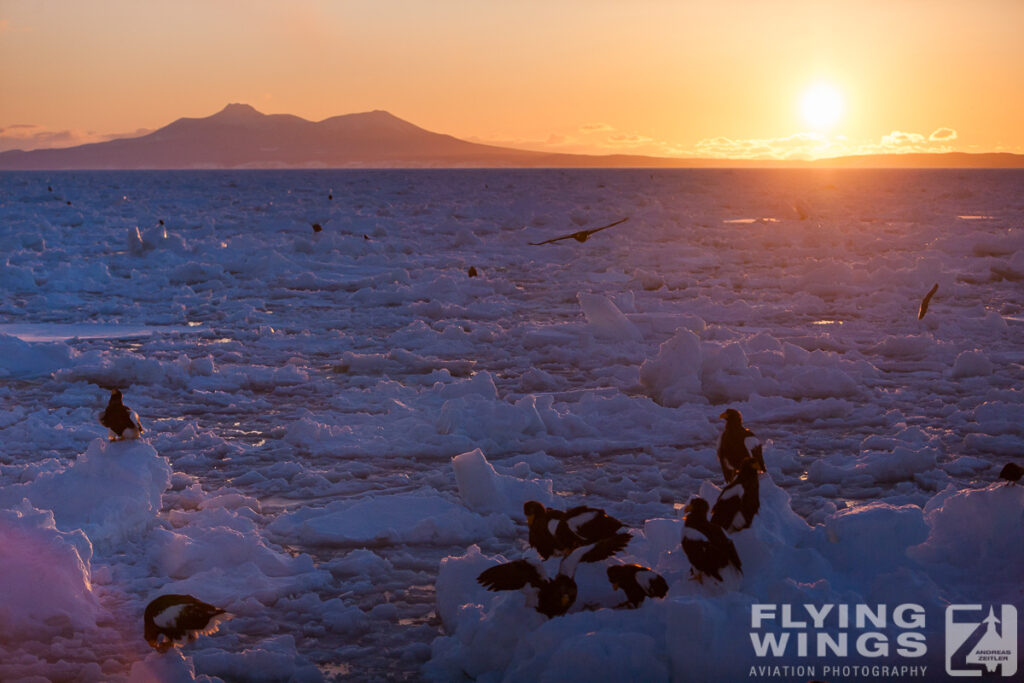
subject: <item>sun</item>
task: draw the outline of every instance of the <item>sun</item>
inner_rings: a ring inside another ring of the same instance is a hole
[[[801,100],[801,112],[806,122],[817,129],[831,128],[842,116],[844,103],[842,93],[835,87],[826,83],[819,83],[808,89],[804,94]]]

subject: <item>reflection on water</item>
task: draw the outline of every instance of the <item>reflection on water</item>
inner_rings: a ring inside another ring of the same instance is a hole
[[[326,677],[343,676],[351,674],[351,665],[342,662],[337,663],[325,663],[317,665],[319,669]]]
[[[150,336],[156,334],[179,333],[189,331],[184,327],[167,325],[165,326],[121,324],[83,323],[18,323],[14,324],[0,324],[0,333],[16,337],[27,342],[44,342],[65,341],[73,339],[124,339]]]
[[[781,220],[770,217],[760,217],[758,218],[751,218],[729,219],[723,220],[723,223],[730,224],[747,224],[760,223],[764,224],[771,223],[777,223]]]

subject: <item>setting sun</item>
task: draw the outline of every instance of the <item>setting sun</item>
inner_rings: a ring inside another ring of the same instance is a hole
[[[805,121],[817,129],[828,128],[836,124],[843,112],[843,97],[839,90],[830,84],[817,84],[806,91],[801,100],[801,112]]]

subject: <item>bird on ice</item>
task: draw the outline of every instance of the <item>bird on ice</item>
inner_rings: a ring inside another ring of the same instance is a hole
[[[562,513],[555,530],[556,544],[562,547],[573,548],[592,543],[615,535],[624,526],[622,522],[607,514],[604,510],[585,506],[577,506]]]
[[[527,520],[529,545],[535,549],[542,559],[546,560],[556,553],[555,533],[562,512],[552,508],[548,508],[538,501],[526,501],[522,507]]]
[[[691,577],[703,584],[703,576],[708,575],[722,582],[720,570],[732,565],[742,574],[742,564],[733,543],[726,535],[722,528],[707,519],[708,504],[703,498],[695,497],[684,507],[685,519],[681,545],[691,565]]]
[[[200,635],[208,635],[217,631],[220,622],[230,617],[225,611],[189,595],[177,594],[166,594],[156,598],[147,605],[144,614],[144,637],[149,644],[160,652],[164,652],[180,644],[179,640],[193,640]]]
[[[664,578],[649,568],[636,564],[629,564],[625,565],[614,565],[607,568],[606,573],[614,590],[621,590],[626,594],[627,600],[619,606],[624,607],[637,608],[648,597],[664,598],[668,591],[668,585]]]
[[[539,242],[529,242],[530,245],[537,246],[552,243],[571,238],[581,243],[586,242],[589,237],[595,233],[618,225],[627,221],[630,218],[626,217],[607,225],[596,228],[579,231],[543,241]]]
[[[99,422],[110,430],[110,441],[140,438],[143,429],[138,415],[123,404],[123,397],[121,391],[116,388],[112,390],[106,409],[99,415]]]
[[[1017,484],[1024,474],[1024,468],[1014,463],[1009,463],[1003,467],[999,475],[1000,478],[1006,480],[1008,486]]]
[[[711,522],[728,531],[738,531],[749,528],[760,507],[758,471],[756,462],[752,457],[742,462],[735,477],[721,492],[711,511]]]
[[[542,562],[534,558],[518,560],[501,564],[483,571],[477,578],[479,584],[491,591],[519,590],[528,587],[527,604],[534,607],[536,611],[550,618],[565,614],[577,598],[578,588],[573,576],[580,562],[598,562],[608,558],[625,548],[632,538],[629,534],[619,534],[591,544],[577,548],[560,561],[557,574],[550,579]]]
[[[937,291],[939,286],[936,282],[924,297],[921,302],[918,315],[918,320],[921,320],[926,315],[931,299]]]
[[[748,429],[743,425],[741,412],[730,408],[719,415],[720,419],[726,420],[726,425],[720,439],[717,454],[726,483],[730,482],[736,475],[741,464],[747,459],[753,457],[758,469],[763,472],[765,468],[761,444],[752,431]]]
[[[538,501],[527,501],[523,507],[529,531],[528,539],[529,543],[545,561],[553,555],[566,556],[577,548],[612,536],[625,525],[608,515],[602,510],[585,506],[579,506],[564,512],[553,508],[548,508]]]

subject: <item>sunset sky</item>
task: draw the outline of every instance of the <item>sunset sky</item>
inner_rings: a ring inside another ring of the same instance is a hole
[[[208,117],[230,102],[248,103],[265,113],[291,113],[311,120],[381,108],[425,128],[477,141],[549,151],[775,158],[894,151],[1024,151],[1024,3],[1020,0],[860,0],[852,3],[821,0],[520,0],[501,2],[474,0],[261,1],[0,0],[0,150],[72,145],[154,130],[180,117]]]

